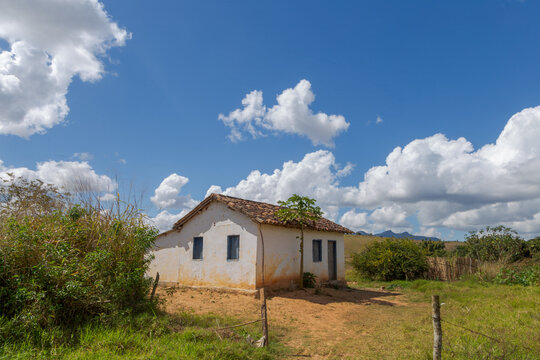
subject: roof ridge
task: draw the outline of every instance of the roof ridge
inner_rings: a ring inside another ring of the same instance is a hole
[[[280,205],[270,203],[266,202],[253,200],[240,198],[222,194],[212,193],[210,196],[214,195],[222,197],[225,197],[238,200],[256,203],[280,207]]]
[[[268,203],[257,201],[239,198],[221,194],[212,193],[202,201],[199,204],[173,225],[173,230],[180,230],[184,224],[199,213],[204,208],[214,201],[226,204],[232,210],[243,214],[256,223],[295,228],[299,228],[303,226],[295,222],[284,222],[275,215],[276,210],[281,206]],[[343,226],[323,217],[317,220],[313,220],[311,224],[305,226],[306,229],[310,229],[318,231],[322,231],[346,233],[352,233],[352,231]]]

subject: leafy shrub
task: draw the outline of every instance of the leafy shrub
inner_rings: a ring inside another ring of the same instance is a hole
[[[477,232],[475,231],[471,232],[466,236],[466,240],[463,245],[458,247],[455,251],[461,256],[468,256],[481,261],[499,261],[508,263],[517,261],[525,257],[529,256],[529,250],[526,241],[519,237],[515,231],[507,227],[502,226],[492,227],[487,227]]]
[[[303,283],[304,287],[309,288],[314,288],[316,284],[316,280],[317,276],[314,274],[310,272],[304,272],[303,275]]]
[[[358,253],[353,253],[351,263],[354,269],[361,275],[373,280],[383,280],[387,281],[396,280],[411,280],[420,277],[427,271],[428,267],[426,256],[419,245],[411,240],[399,239],[385,239],[382,241],[378,241],[368,244],[365,249]]]
[[[426,256],[443,257],[447,255],[447,254],[444,242],[440,241],[428,240],[424,240],[419,244],[426,255]]]
[[[538,261],[540,261],[540,237],[536,237],[527,241],[527,246],[530,254],[532,258]]]
[[[450,254],[458,257],[465,257],[469,256],[469,251],[467,246],[462,244],[459,245],[458,244]]]
[[[532,266],[519,269],[505,268],[501,269],[497,275],[494,280],[495,283],[509,285],[518,285],[529,286],[540,285],[540,266]]]
[[[71,326],[94,318],[116,313],[130,313],[146,304],[151,280],[144,275],[151,259],[145,254],[155,241],[156,231],[145,224],[143,216],[133,206],[117,202],[111,209],[105,209],[98,203],[76,203],[53,187],[40,182],[12,179],[8,186],[0,187],[0,337],[6,341],[14,340],[22,334],[39,334],[41,329],[53,328],[57,326]]]

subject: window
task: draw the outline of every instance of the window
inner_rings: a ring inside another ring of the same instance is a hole
[[[193,242],[193,259],[196,260],[202,260],[203,258],[203,237],[194,237]]]
[[[313,245],[312,249],[313,255],[313,262],[321,262],[322,260],[322,240],[313,240]]]
[[[231,235],[227,237],[227,260],[235,260],[239,259],[239,235]]]

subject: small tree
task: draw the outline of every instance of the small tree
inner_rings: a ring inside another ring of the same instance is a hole
[[[472,231],[465,237],[464,248],[467,256],[483,261],[500,261],[510,263],[521,259],[527,256],[527,244],[522,238],[518,236],[517,232],[507,227],[501,225],[493,227],[488,226],[480,231]]]
[[[286,201],[277,201],[281,208],[274,213],[280,220],[286,223],[297,225],[300,227],[300,264],[299,287],[303,289],[304,255],[304,228],[308,225],[320,219],[322,215],[322,211],[320,207],[315,205],[316,200],[308,197],[304,197],[294,194]]]

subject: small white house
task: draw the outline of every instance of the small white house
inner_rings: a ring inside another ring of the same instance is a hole
[[[218,287],[254,290],[264,286],[271,288],[290,288],[292,284],[297,284],[300,270],[299,227],[281,222],[274,214],[279,207],[275,205],[216,194],[212,194],[176,223],[171,230],[159,235],[152,252],[155,257],[151,264],[149,272],[152,277],[159,271],[161,283],[176,284],[188,286]],[[335,280],[344,281],[344,233],[351,233],[350,230],[327,219],[321,218],[304,229],[304,271],[315,274],[318,281],[323,282]]]

